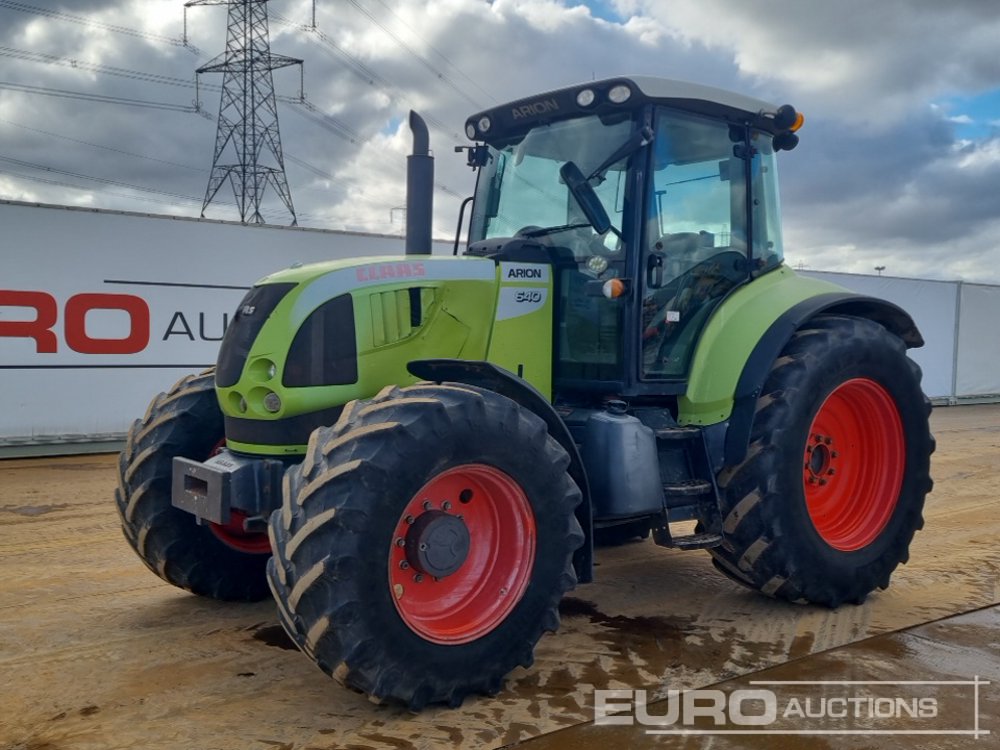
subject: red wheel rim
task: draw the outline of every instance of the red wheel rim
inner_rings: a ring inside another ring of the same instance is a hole
[[[813,420],[807,440],[804,458],[803,484],[807,508],[814,527],[828,545],[840,551],[855,551],[870,545],[885,528],[897,504],[905,467],[905,442],[902,424],[895,402],[883,386],[868,378],[855,378],[842,383],[826,398]]]
[[[267,534],[262,532],[249,532],[245,530],[244,523],[248,516],[245,512],[235,509],[231,509],[229,523],[223,524],[209,523],[209,528],[216,538],[228,546],[238,551],[250,554],[271,554],[270,542]],[[226,444],[225,439],[219,441],[209,454],[209,458],[219,454]]]
[[[524,491],[508,474],[493,467],[480,464],[468,464],[445,471],[433,478],[408,502],[395,527],[388,560],[390,589],[396,608],[404,622],[420,636],[435,643],[452,645],[470,642],[494,630],[508,615],[524,594],[530,580],[535,555],[536,533],[534,516]],[[461,518],[468,532],[468,552],[458,568],[449,575],[437,578],[422,572],[408,560],[406,541],[421,524],[421,516],[429,513],[440,519],[444,513]]]

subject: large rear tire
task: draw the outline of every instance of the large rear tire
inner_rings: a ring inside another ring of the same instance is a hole
[[[505,397],[472,386],[423,384],[406,388],[388,387],[372,400],[349,403],[335,426],[312,433],[304,462],[287,473],[282,509],[271,515],[270,528],[275,555],[267,571],[283,626],[299,647],[327,673],[374,698],[401,701],[416,711],[433,702],[457,706],[472,693],[496,694],[512,668],[532,665],[534,647],[544,632],[558,629],[558,601],[576,582],[571,556],[585,539],[574,513],[582,494],[567,473],[569,459],[540,418]]]
[[[724,544],[711,550],[716,566],[733,580],[774,597],[837,606],[844,602],[861,603],[874,588],[887,588],[894,569],[906,561],[913,534],[923,526],[922,510],[926,494],[932,489],[928,463],[935,444],[929,430],[930,404],[920,389],[920,368],[907,357],[903,342],[880,325],[864,319],[823,315],[796,332],[774,364],[757,403],[749,449],[743,463],[723,470],[717,478],[722,498]]]
[[[147,567],[167,582],[199,595],[226,600],[256,601],[268,596],[265,570],[270,551],[266,534],[243,533],[236,512],[234,523],[227,526],[199,525],[194,516],[172,506],[171,499],[173,457],[205,460],[224,443],[224,426],[214,390],[214,369],[196,376],[187,376],[176,383],[169,391],[154,398],[143,418],[133,423],[118,462],[119,482],[115,492],[116,503],[125,537]]]

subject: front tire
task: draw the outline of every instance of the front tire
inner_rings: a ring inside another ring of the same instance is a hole
[[[909,545],[915,532],[923,526],[922,511],[925,497],[932,487],[928,463],[935,444],[929,430],[930,404],[920,389],[920,368],[907,357],[904,342],[871,320],[822,315],[796,332],[774,364],[758,400],[747,456],[741,464],[724,469],[717,478],[722,498],[724,544],[710,551],[718,568],[735,581],[777,598],[836,606],[844,602],[861,603],[874,588],[887,588],[894,569],[908,559]]]
[[[325,672],[375,698],[405,702],[413,711],[440,702],[457,707],[469,693],[498,693],[505,675],[517,666],[531,666],[534,646],[543,633],[558,629],[558,601],[576,582],[571,556],[584,539],[574,513],[582,494],[566,471],[570,460],[537,416],[501,395],[471,386],[424,384],[405,388],[389,387],[370,401],[350,402],[335,426],[312,433],[304,462],[287,473],[282,509],[272,514],[270,528],[275,556],[267,571],[282,623],[289,635]]]
[[[238,513],[234,511],[234,523],[227,526],[199,525],[194,516],[173,506],[171,501],[173,457],[181,457],[203,461],[224,443],[224,426],[214,390],[214,369],[201,374],[184,377],[168,391],[154,398],[143,418],[133,423],[118,462],[119,480],[115,498],[125,537],[147,567],[168,583],[199,595],[226,600],[254,601],[266,598],[268,594],[265,572],[270,551],[266,534],[246,534],[237,523]]]

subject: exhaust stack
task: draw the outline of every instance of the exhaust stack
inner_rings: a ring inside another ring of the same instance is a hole
[[[407,183],[405,251],[407,255],[429,255],[432,251],[432,230],[434,171],[433,158],[429,153],[429,140],[428,129],[424,120],[415,112],[410,110],[409,123],[413,136],[413,154],[407,157]]]

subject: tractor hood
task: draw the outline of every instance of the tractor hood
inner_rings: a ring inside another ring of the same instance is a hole
[[[409,361],[425,358],[455,357],[478,359],[485,358],[499,285],[497,264],[491,259],[420,256],[409,255],[356,258],[292,267],[261,279],[244,298],[223,338],[216,369],[216,388],[226,420],[226,437],[233,449],[251,452],[299,451],[313,428],[336,421],[339,408],[350,400],[371,397],[387,383],[405,384],[414,380],[405,367]]]

